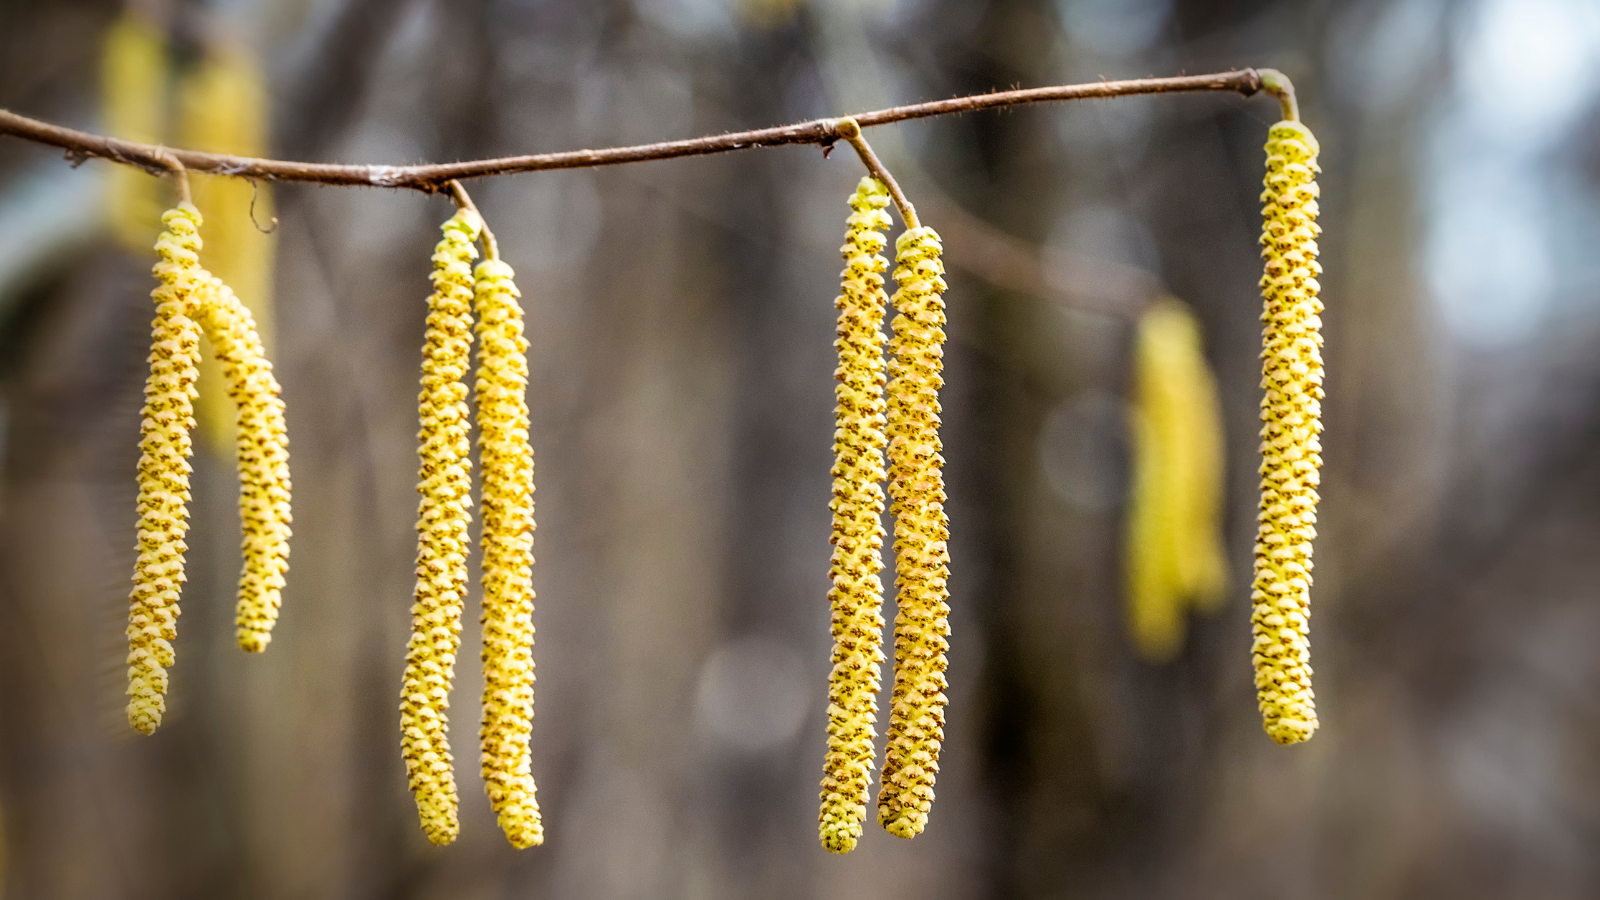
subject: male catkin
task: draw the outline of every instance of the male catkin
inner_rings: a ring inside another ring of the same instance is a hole
[[[476,267],[475,300],[479,343],[476,395],[482,489],[482,614],[483,716],[480,730],[482,775],[491,804],[510,843],[520,849],[543,843],[543,832],[531,769],[529,742],[534,701],[532,550],[535,523],[532,497],[534,464],[525,396],[528,375],[522,310],[510,265],[490,258]]]
[[[941,295],[945,288],[939,236],[929,227],[906,230],[897,241],[897,266],[893,274],[899,288],[892,300],[898,311],[890,344],[887,429],[888,435],[889,495],[896,518],[895,537],[898,612],[895,621],[895,672],[887,747],[878,806],[879,823],[896,836],[910,838],[924,830],[931,805],[944,724],[948,622],[948,528],[942,472],[942,446],[938,433],[945,313]]]
[[[1182,647],[1188,606],[1211,609],[1223,596],[1226,576],[1219,521],[1223,488],[1222,430],[1215,381],[1202,351],[1200,327],[1189,307],[1178,301],[1165,298],[1153,304],[1139,319],[1136,342],[1133,429],[1135,470],[1127,530],[1126,560],[1128,627],[1136,651],[1156,663],[1170,659]]]
[[[174,663],[173,646],[184,574],[192,428],[200,333],[195,318],[196,292],[202,272],[198,264],[200,213],[187,202],[162,214],[164,229],[156,243],[158,258],[153,270],[160,283],[153,293],[156,308],[141,428],[141,456],[138,466],[138,545],[133,589],[130,597],[128,717],[132,728],[150,735],[161,722],[168,679],[166,669]]]
[[[448,741],[446,712],[460,635],[462,606],[467,584],[466,560],[471,500],[465,374],[470,363],[473,288],[471,263],[482,222],[475,213],[463,209],[441,226],[444,234],[435,251],[421,377],[419,451],[420,462],[417,578],[401,705],[404,760],[424,831],[434,844],[448,844],[458,835],[457,796]]]
[[[882,528],[885,431],[883,333],[886,299],[883,274],[889,265],[881,254],[887,242],[882,232],[890,225],[888,189],[874,178],[863,177],[849,202],[841,292],[835,304],[839,310],[837,337],[835,463],[833,467],[831,599],[834,646],[828,710],[828,751],[821,791],[820,836],[824,848],[836,853],[848,853],[858,842],[866,815],[875,750],[876,695],[881,686],[882,640]]]
[[[235,411],[234,437],[241,485],[240,496],[243,565],[239,583],[236,620],[238,642],[245,651],[260,652],[268,645],[278,614],[288,559],[291,524],[288,440],[280,388],[266,357],[250,311],[222,280],[206,272],[201,279],[198,320],[212,346]]]
[[[1317,246],[1317,142],[1308,129],[1297,121],[1281,121],[1270,129],[1263,204],[1264,309],[1261,492],[1253,594],[1253,655],[1260,706],[1266,732],[1281,745],[1307,740],[1317,727],[1309,659],[1308,618],[1320,453],[1322,373]]]

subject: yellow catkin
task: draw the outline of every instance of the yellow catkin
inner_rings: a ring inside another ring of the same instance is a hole
[[[1187,305],[1166,298],[1153,304],[1140,319],[1136,342],[1133,429],[1135,470],[1126,555],[1128,625],[1133,644],[1143,657],[1156,663],[1171,659],[1183,644],[1186,607],[1214,608],[1224,592],[1226,577],[1220,529],[1223,483],[1222,430],[1215,381],[1202,352],[1200,327]]]
[[[161,32],[143,17],[130,10],[113,22],[103,39],[100,77],[103,127],[107,135],[147,143],[161,143],[164,125],[168,59],[165,39]],[[113,234],[125,248],[143,254],[151,246],[152,226],[160,214],[165,183],[134,166],[109,166],[108,178],[109,214]]]
[[[435,251],[421,377],[419,451],[420,464],[417,577],[401,704],[404,759],[423,830],[434,844],[448,844],[458,835],[458,800],[448,741],[446,712],[460,635],[462,608],[467,584],[466,561],[471,500],[466,375],[471,359],[474,242],[482,226],[476,214],[462,209],[442,226],[443,236]]]
[[[287,569],[291,523],[287,433],[280,389],[248,308],[221,279],[208,273],[204,278],[197,318],[212,347],[235,414],[236,454],[241,484],[240,495],[243,564],[239,584],[236,619],[238,644],[248,652],[261,652],[269,642],[278,613]]]
[[[948,622],[948,533],[938,424],[945,320],[940,239],[931,228],[919,227],[904,232],[896,242],[897,253],[894,336],[890,342],[887,431],[888,438],[889,495],[896,518],[895,537],[898,612],[895,619],[895,668],[887,746],[878,806],[878,821],[892,834],[910,839],[924,830],[931,805],[944,724]]]
[[[210,48],[180,79],[177,94],[177,144],[190,149],[255,157],[267,155],[268,94],[261,68],[244,48],[228,43]],[[273,336],[272,270],[275,256],[275,235],[260,232],[254,221],[269,222],[273,214],[271,185],[231,177],[191,173],[190,178],[195,205],[206,210],[205,238],[208,269],[233,288],[250,312],[263,345],[270,348]],[[213,357],[203,354],[196,413],[203,444],[224,458],[235,448],[235,406],[223,389],[226,379]]]
[[[1264,302],[1261,496],[1253,592],[1253,655],[1260,706],[1266,732],[1281,745],[1307,740],[1317,727],[1309,659],[1308,618],[1320,453],[1322,374],[1317,246],[1317,141],[1300,122],[1281,121],[1269,130],[1263,212]]]
[[[153,271],[160,283],[153,293],[156,308],[141,428],[141,455],[138,468],[138,548],[127,633],[129,640],[128,722],[138,731],[150,735],[160,723],[164,710],[168,668],[174,663],[173,646],[184,574],[191,447],[192,409],[199,358],[200,329],[194,319],[196,291],[202,272],[198,264],[200,215],[192,205],[183,204],[161,216],[166,229],[155,242],[158,259]]]
[[[883,325],[886,303],[883,272],[889,267],[881,252],[887,244],[883,232],[890,224],[888,190],[874,178],[863,177],[851,198],[846,240],[840,251],[845,261],[838,307],[835,463],[833,467],[831,601],[834,645],[828,709],[828,754],[821,788],[820,839],[830,852],[847,853],[857,844],[866,815],[875,751],[876,696],[881,686],[882,640],[882,528],[885,432]]]
[[[544,836],[531,767],[529,743],[534,702],[532,551],[534,527],[533,484],[534,464],[526,394],[528,374],[522,312],[510,265],[489,259],[475,269],[475,308],[479,343],[475,390],[482,485],[482,538],[483,716],[480,731],[482,774],[491,805],[511,845],[522,849],[543,843]]]

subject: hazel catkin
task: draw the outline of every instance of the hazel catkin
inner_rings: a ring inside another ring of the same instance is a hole
[[[1303,124],[1283,120],[1272,127],[1268,138],[1261,245],[1264,259],[1263,368],[1261,493],[1252,598],[1253,656],[1260,707],[1266,732],[1281,745],[1307,740],[1318,726],[1311,681],[1308,622],[1320,454],[1322,371],[1317,246],[1317,141]]]
[[[1152,662],[1168,661],[1182,648],[1188,607],[1210,610],[1222,599],[1226,578],[1220,526],[1223,479],[1222,429],[1215,381],[1202,351],[1199,323],[1187,305],[1170,298],[1154,302],[1139,319],[1136,339],[1133,426],[1134,479],[1127,525],[1126,568],[1126,601],[1130,638],[1139,655]]]
[[[141,455],[138,466],[138,546],[133,589],[130,597],[128,717],[131,727],[147,735],[159,727],[165,708],[167,669],[175,662],[173,647],[184,575],[192,428],[200,333],[195,317],[196,291],[202,275],[198,260],[200,213],[186,202],[162,215],[165,228],[156,242],[158,260],[153,270],[160,283],[153,293],[156,308],[141,428]]]
[[[532,550],[535,523],[532,497],[534,464],[526,392],[528,374],[522,312],[510,265],[492,258],[476,266],[475,305],[479,343],[475,385],[482,488],[482,622],[483,709],[480,733],[482,774],[491,805],[509,842],[520,849],[542,844],[544,836],[531,767],[529,742],[534,701]]]
[[[243,563],[239,583],[236,619],[238,645],[247,652],[260,652],[268,645],[278,613],[288,560],[291,523],[288,442],[281,391],[265,353],[251,313],[228,286],[212,274],[202,273],[197,318],[212,346],[235,411],[234,439],[239,473]]]
[[[833,469],[831,590],[833,649],[828,711],[828,751],[821,791],[820,836],[823,847],[834,853],[848,853],[858,842],[866,815],[875,751],[876,695],[881,686],[882,640],[882,528],[885,432],[883,332],[886,299],[883,274],[889,265],[880,253],[887,243],[882,232],[890,225],[887,187],[873,178],[863,177],[850,200],[841,291],[835,304],[839,310],[837,336],[835,463]]]
[[[466,561],[471,494],[465,374],[470,363],[473,288],[471,263],[482,222],[474,211],[460,210],[442,226],[443,236],[434,253],[419,401],[419,456],[420,460],[417,576],[401,703],[402,751],[423,830],[434,844],[448,844],[458,835],[457,795],[448,740],[447,715],[467,580]]]
[[[910,839],[921,832],[927,823],[943,734],[948,640],[948,533],[938,424],[945,320],[940,238],[931,228],[917,227],[904,232],[896,242],[897,266],[893,274],[900,288],[891,300],[897,309],[890,346],[887,429],[888,437],[889,494],[894,513],[898,612],[895,619],[895,672],[887,744],[878,809],[879,822],[892,834]]]

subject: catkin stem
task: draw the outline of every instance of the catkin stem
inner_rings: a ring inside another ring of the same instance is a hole
[[[873,177],[884,185],[901,213],[904,224],[908,230],[918,228],[919,222],[915,209],[896,181],[865,139],[855,119],[846,117],[839,120],[834,125],[836,132],[850,144]]]

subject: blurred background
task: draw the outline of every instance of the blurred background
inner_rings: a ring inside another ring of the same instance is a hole
[[[1310,743],[1283,749],[1261,732],[1249,665],[1248,583],[1255,505],[1260,180],[1272,99],[1183,94],[1014,109],[874,128],[869,135],[948,248],[951,321],[944,406],[954,557],[947,741],[930,828],[910,843],[871,827],[849,857],[826,854],[815,836],[830,642],[826,607],[837,253],[858,161],[807,146],[471,183],[526,296],[537,478],[538,691],[532,755],[549,837],[542,849],[512,851],[496,828],[476,774],[477,642],[468,625],[453,698],[463,836],[448,849],[427,844],[405,785],[396,725],[414,557],[416,392],[430,251],[451,204],[411,193],[298,185],[213,189],[212,228],[232,212],[234,283],[263,317],[289,409],[297,530],[283,615],[269,653],[246,657],[232,642],[238,530],[232,459],[199,440],[187,586],[166,724],[151,739],[132,734],[122,716],[124,635],[155,218],[167,188],[143,174],[0,137],[0,803],[7,898],[1508,898],[1590,898],[1600,893],[1600,603],[1600,198],[1600,8],[1583,0],[234,0],[137,3],[0,1],[0,107],[76,127],[192,147],[218,137],[282,158],[371,163],[441,161],[687,137],[1001,88],[1272,65],[1291,75],[1322,147],[1327,431],[1312,639],[1323,728]],[[1129,644],[1122,595],[1135,315],[1163,292],[1192,304],[1219,387],[1226,440],[1228,594],[1167,663],[1147,663]],[[209,96],[201,73],[220,59],[238,82]]]

